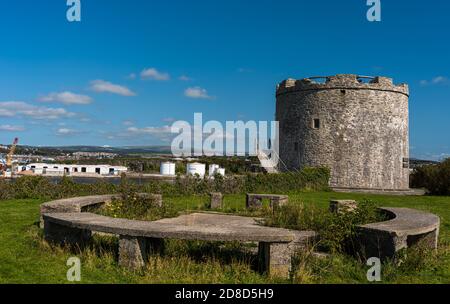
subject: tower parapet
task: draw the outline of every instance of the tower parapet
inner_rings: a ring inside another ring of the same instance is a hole
[[[293,79],[289,79],[282,82],[277,86],[277,95],[284,94],[290,92],[314,90],[341,89],[373,90],[393,92],[401,93],[409,97],[409,88],[407,84],[394,84],[393,79],[392,78],[376,76],[378,77],[363,76],[352,74],[339,74],[334,76],[325,76],[311,77],[297,80]]]

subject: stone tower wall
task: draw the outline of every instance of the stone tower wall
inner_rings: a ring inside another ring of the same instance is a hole
[[[405,190],[409,188],[409,157],[408,106],[409,92],[407,84],[394,85],[392,79],[381,77],[370,78],[353,75],[338,75],[323,78],[327,80],[321,84],[312,78],[300,80],[285,80],[277,88],[276,118],[280,123],[280,170],[294,170],[309,166],[325,166],[331,169],[331,187],[391,190]]]

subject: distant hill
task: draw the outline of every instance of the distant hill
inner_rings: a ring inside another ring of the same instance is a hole
[[[26,154],[39,155],[54,156],[63,154],[67,154],[77,152],[105,152],[114,153],[122,155],[129,154],[171,154],[171,150],[170,146],[126,146],[122,147],[92,146],[23,146],[18,146],[15,154]],[[6,152],[9,148],[9,146],[2,146],[4,147],[3,151]]]
[[[171,146],[133,146],[115,147],[111,147],[101,146],[103,147],[95,146],[65,146],[63,147],[43,147],[41,148],[57,149],[68,153],[79,152],[106,152],[120,154],[131,154],[148,153],[167,154],[171,154]]]
[[[166,154],[168,155],[172,154],[170,146],[124,146],[120,147],[100,146],[24,146],[19,145],[16,150],[16,154],[28,154],[46,156],[55,156],[63,154],[68,154],[76,152],[104,152],[115,153],[120,155],[135,154]],[[411,158],[410,163],[411,169],[419,166],[439,163],[438,161],[426,160]],[[0,144],[0,154],[6,154],[9,149],[10,145],[4,145]]]
[[[414,168],[426,165],[431,165],[440,163],[438,161],[424,160],[412,158],[410,160],[410,168]]]

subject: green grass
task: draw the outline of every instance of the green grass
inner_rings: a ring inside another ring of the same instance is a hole
[[[42,231],[36,226],[39,216],[39,205],[43,202],[36,200],[0,201],[0,283],[66,283],[67,259],[72,256],[80,256],[82,264],[82,283],[284,283],[367,283],[366,276],[367,266],[353,258],[343,255],[335,255],[331,258],[319,259],[307,256],[302,259],[291,280],[278,280],[259,275],[250,267],[252,256],[239,253],[243,245],[233,244],[222,245],[213,243],[170,241],[165,256],[152,256],[147,268],[139,273],[130,272],[117,266],[114,249],[117,241],[108,237],[97,238],[94,245],[82,251],[72,251],[66,248],[51,246],[42,240]],[[319,207],[328,208],[329,199],[351,199],[360,200],[369,199],[382,206],[409,207],[431,212],[441,216],[440,250],[436,253],[426,253],[427,258],[420,252],[409,252],[403,264],[386,263],[382,269],[382,283],[450,283],[450,197],[418,197],[336,193],[332,192],[305,192],[289,195],[291,202],[297,203],[314,204]],[[207,197],[166,197],[165,201],[179,210],[190,210],[203,209],[208,199]],[[245,196],[240,195],[225,196],[224,212],[243,212],[245,205]]]

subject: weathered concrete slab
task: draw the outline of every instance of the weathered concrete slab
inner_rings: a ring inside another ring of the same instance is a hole
[[[114,198],[120,195],[100,195],[98,196],[93,196],[79,197],[57,200],[45,203],[41,205],[40,210],[41,214],[51,213],[80,212],[85,208],[94,206],[99,204],[103,204],[109,202]]]
[[[437,249],[440,223],[440,218],[433,214],[413,209],[405,208],[379,208],[393,219],[383,222],[375,223],[359,226],[360,238],[361,245],[367,257],[379,257],[381,258],[394,257],[396,252],[402,249],[410,247],[420,242],[420,243],[433,249]]]
[[[119,235],[125,235],[137,237],[164,238],[173,239],[219,241],[291,242],[299,238],[312,238],[316,236],[315,232],[309,231],[296,231],[278,228],[267,227],[259,225],[255,218],[219,214],[196,213],[182,216],[175,218],[151,222],[112,218],[90,213],[54,213],[52,214],[44,214],[44,220],[69,227]]]
[[[91,207],[100,207],[105,204],[109,203],[114,199],[120,199],[119,193],[114,195],[103,195],[91,196],[77,197],[71,198],[52,201],[42,204],[40,208],[41,217],[41,221],[40,225],[42,229],[44,225],[42,214],[57,213],[79,213],[87,211]],[[163,198],[161,194],[156,194],[140,193],[139,195],[146,198],[150,199],[153,205],[159,207],[163,207]]]

